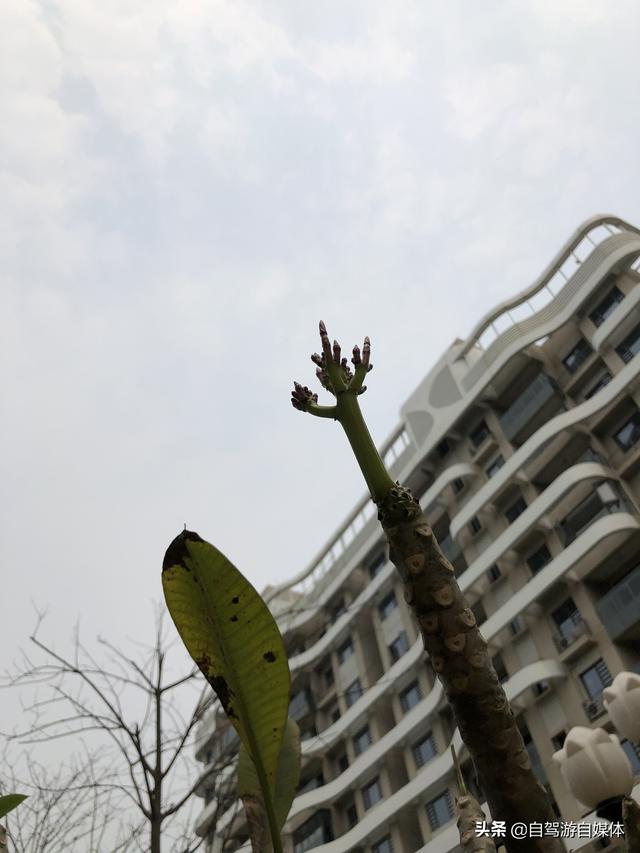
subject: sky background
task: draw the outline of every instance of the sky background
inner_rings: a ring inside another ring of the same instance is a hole
[[[128,0],[4,0],[0,13],[0,299],[2,626],[3,663],[10,665],[35,623],[34,606],[48,610],[41,637],[68,651],[77,620],[87,643],[100,632],[116,644],[151,639],[164,550],[185,523],[221,548],[258,588],[287,579],[307,565],[365,490],[340,427],[296,412],[288,402],[293,378],[313,386],[319,318],[346,349],[370,335],[374,368],[362,403],[374,437],[381,444],[398,423],[398,409],[453,338],[465,336],[484,312],[532,282],[583,219],[607,211],[640,225],[638,2],[589,0],[329,2],[214,0],[145,3]],[[3,694],[0,729],[14,725],[15,705]]]

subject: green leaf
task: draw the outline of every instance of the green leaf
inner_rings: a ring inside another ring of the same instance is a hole
[[[275,831],[273,800],[277,763],[287,719],[290,691],[290,674],[283,641],[275,620],[257,591],[221,552],[194,533],[185,530],[171,543],[164,557],[162,579],[166,603],[179,633],[190,654],[217,694],[226,713],[254,762],[268,814],[272,838]]]
[[[282,829],[292,804],[299,783],[301,758],[300,735],[298,726],[292,719],[288,719],[278,761],[275,784],[274,808],[278,830]],[[237,773],[238,781],[238,793],[243,801],[249,827],[253,853],[262,853],[267,847],[267,815],[260,788],[255,766],[247,750],[242,745],[239,754]]]
[[[7,794],[9,795],[0,796],[0,818],[4,817],[8,813],[14,809],[27,798],[27,795],[15,794]]]

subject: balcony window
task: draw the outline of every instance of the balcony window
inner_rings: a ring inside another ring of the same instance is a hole
[[[441,458],[444,458],[450,451],[450,445],[448,439],[444,438],[446,439],[441,440],[436,447],[436,451]]]
[[[350,637],[347,641],[340,646],[337,652],[338,660],[340,664],[342,664],[353,655],[355,650],[352,639]]]
[[[397,607],[397,600],[394,592],[390,592],[382,601],[378,607],[381,619],[386,619]]]
[[[505,463],[504,457],[500,453],[496,458],[488,467],[486,471],[488,478],[492,478]]]
[[[376,804],[382,800],[382,792],[379,780],[377,777],[375,779],[362,789],[362,793],[364,808],[367,810],[371,808]]]
[[[502,575],[500,570],[498,566],[494,563],[487,572],[487,576],[492,584],[497,581]]]
[[[640,351],[640,323],[633,330],[616,348],[616,351],[622,360],[626,363],[630,362],[635,355]]]
[[[422,697],[420,687],[418,681],[414,681],[405,690],[400,693],[400,702],[403,712],[406,713],[409,711],[419,703]]]
[[[313,706],[311,690],[308,686],[298,691],[292,698],[289,707],[289,714],[294,720],[298,721],[302,719],[307,713],[311,711]]]
[[[338,721],[341,717],[341,713],[338,705],[336,703],[329,712],[329,717],[332,724]]]
[[[338,757],[337,761],[337,765],[340,772],[341,773],[347,770],[349,766],[349,761],[347,753],[343,753]]]
[[[324,682],[326,687],[331,687],[334,683],[334,675],[332,666],[328,665],[324,670],[323,674]]]
[[[566,730],[561,730],[551,737],[551,742],[553,747],[555,751],[559,751],[563,748],[566,737]]]
[[[490,431],[484,419],[470,432],[470,439],[474,448],[478,448],[490,434]]]
[[[373,845],[372,849],[372,853],[394,853],[394,850],[391,837],[387,836],[377,843]]]
[[[331,611],[331,619],[333,623],[342,615],[348,611],[346,607],[343,599],[341,598],[333,607]]]
[[[453,487],[454,493],[459,494],[457,493],[461,492],[464,487],[464,480],[461,478],[456,478],[453,482]]]
[[[551,562],[551,552],[546,545],[542,545],[527,558],[527,564],[531,570],[532,574],[536,575],[544,566]]]
[[[523,513],[527,507],[527,505],[523,497],[519,497],[505,512],[505,516],[509,523],[513,523],[519,515]]]
[[[559,607],[552,611],[551,616],[562,639],[567,640],[571,640],[579,631],[583,623],[580,613],[572,599],[568,598]]]
[[[523,629],[522,623],[520,619],[517,617],[510,621],[509,625],[512,635],[515,636],[521,633]]]
[[[432,733],[430,732],[412,747],[412,752],[416,766],[420,768],[437,755],[437,752]]]
[[[451,798],[449,791],[447,790],[434,799],[427,803],[426,809],[429,822],[432,830],[434,831],[443,826],[453,818],[454,814]]]
[[[588,343],[582,338],[578,343],[561,362],[570,373],[575,373],[588,357],[591,354],[592,350]]]
[[[640,438],[640,412],[636,412],[614,435],[614,439],[620,448],[626,452],[637,443]]]
[[[627,756],[631,765],[634,776],[640,775],[640,746],[633,744],[629,740],[625,739],[621,741],[621,745]]]
[[[333,840],[333,834],[330,815],[328,811],[323,809],[314,815],[294,831],[293,836],[293,847],[294,853],[306,853],[306,851]]]
[[[353,828],[358,822],[358,818],[357,809],[355,803],[351,803],[345,810],[345,814],[347,822],[348,827]]]
[[[481,522],[479,520],[476,515],[470,519],[469,525],[472,535],[476,535],[482,528]]]
[[[351,707],[362,695],[363,691],[361,685],[360,680],[356,679],[353,683],[348,686],[345,692],[345,699],[347,707]]]
[[[385,552],[381,551],[371,562],[369,565],[369,574],[372,579],[376,577],[384,568],[387,561]]]
[[[585,395],[585,400],[591,398],[601,390],[611,381],[612,377],[611,373],[609,371],[605,371],[605,372],[602,376],[596,383]]]
[[[407,632],[401,631],[393,642],[389,646],[389,652],[394,663],[400,659],[409,649],[409,645],[406,633]]]
[[[605,297],[589,315],[589,317],[596,327],[602,325],[607,318],[615,309],[618,304],[624,299],[624,295],[617,286],[614,286]]]
[[[605,687],[609,686],[612,682],[612,678],[608,668],[603,659],[599,659],[594,665],[580,674],[580,678],[585,689],[590,699],[599,699]]]
[[[353,739],[354,750],[357,756],[361,754],[372,744],[372,739],[369,727],[368,725],[358,732]]]
[[[325,781],[322,772],[301,782],[297,792],[298,795],[308,792],[324,785]]]
[[[501,684],[508,680],[509,676],[501,654],[498,653],[492,657],[492,664],[494,668]]]

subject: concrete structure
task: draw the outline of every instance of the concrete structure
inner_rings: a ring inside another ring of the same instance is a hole
[[[640,230],[613,216],[597,216],[584,223],[532,285],[482,318],[468,338],[451,345],[401,409],[400,423],[382,449],[393,476],[411,487],[423,506],[491,647],[493,662],[515,710],[535,768],[564,820],[579,820],[586,811],[571,797],[550,757],[573,725],[612,727],[602,703],[602,690],[620,670],[640,670],[640,355]],[[302,783],[285,829],[288,853],[323,853],[448,853],[459,846],[452,806],[455,790],[449,743],[459,746],[470,788],[476,783],[440,685],[429,666],[394,569],[386,558],[382,534],[371,503],[364,497],[308,568],[268,597],[285,635],[293,678],[291,711],[303,733]],[[211,761],[230,736],[226,720],[214,709],[199,733],[197,758]],[[241,816],[231,822],[229,810],[218,824],[219,831],[230,832],[239,848],[247,839]],[[601,849],[601,842],[567,838],[568,849]],[[197,831],[206,836],[214,802],[200,813]],[[637,775],[640,771],[640,751],[623,743]],[[220,849],[212,834],[209,850]]]

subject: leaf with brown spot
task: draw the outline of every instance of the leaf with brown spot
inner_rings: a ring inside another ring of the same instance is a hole
[[[277,765],[287,720],[290,695],[290,673],[282,637],[273,616],[256,590],[222,553],[195,533],[184,531],[170,544],[164,559],[162,577],[166,604],[185,646],[217,694],[242,743],[254,762],[265,805],[270,814],[271,835],[275,830],[273,802]]]

